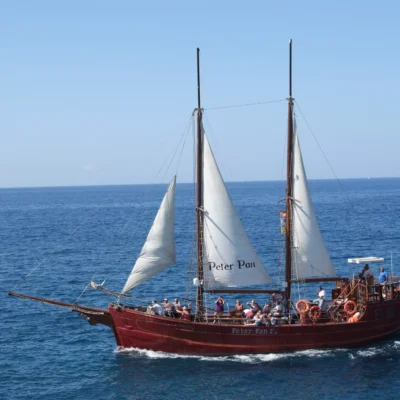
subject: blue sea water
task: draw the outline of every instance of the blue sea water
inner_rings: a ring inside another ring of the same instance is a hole
[[[71,311],[9,296],[6,292],[11,289],[33,295],[71,302],[106,308],[110,299],[103,294],[85,289],[91,278],[100,283],[106,278],[105,286],[114,290],[121,290],[144,241],[167,185],[0,189],[0,276],[3,311],[0,320],[0,399],[224,399],[267,398],[303,399],[370,398],[398,399],[400,391],[400,334],[381,343],[353,349],[315,350],[290,353],[228,357],[208,357],[182,356],[131,349],[118,351],[110,328],[103,326],[92,326]],[[346,275],[358,272],[359,268],[347,265],[347,258],[372,255],[384,257],[386,270],[400,276],[400,179],[370,179],[335,181],[311,181],[310,186],[323,236],[338,273]],[[265,264],[278,283],[282,281],[282,238],[280,234],[278,201],[284,197],[284,182],[245,182],[228,184],[229,191],[252,241]],[[154,298],[162,300],[165,296],[193,299],[192,279],[194,275],[191,259],[194,241],[193,185],[181,184],[177,186],[176,223],[177,264],[139,287],[130,301],[145,303]],[[308,291],[302,287],[296,287],[293,291]]]

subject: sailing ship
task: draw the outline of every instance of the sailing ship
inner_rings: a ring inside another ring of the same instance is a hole
[[[308,186],[294,113],[294,100],[292,96],[292,40],[289,46],[289,72],[287,159],[287,179],[284,216],[285,220],[285,276],[280,289],[251,289],[256,285],[267,285],[273,282],[251,243],[227,190],[203,126],[203,111],[200,100],[200,75],[199,48],[197,54],[198,105],[196,111],[197,130],[196,173],[196,221],[197,275],[193,280],[196,290],[195,308],[187,319],[171,316],[155,315],[151,308],[140,305],[125,305],[120,301],[129,295],[129,291],[175,263],[174,224],[174,207],[176,178],[170,183],[141,252],[121,292],[112,292],[92,282],[92,287],[118,297],[117,301],[110,304],[107,310],[11,292],[10,295],[47,303],[71,309],[87,319],[92,324],[104,324],[111,328],[118,346],[186,354],[226,355],[291,351],[308,349],[359,346],[383,339],[400,329],[400,295],[399,281],[392,276],[382,285],[376,285],[359,277],[345,278],[338,276],[329,256],[319,228]],[[207,307],[204,296],[224,293],[238,294],[279,295],[287,308],[284,312],[263,325],[249,324],[250,319],[232,313],[215,316]],[[295,299],[291,289],[296,282],[335,282],[331,297],[322,307],[306,299]],[[354,263],[382,262],[379,257],[348,259]]]

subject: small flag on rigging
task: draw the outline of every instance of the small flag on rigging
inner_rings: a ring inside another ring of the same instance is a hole
[[[286,234],[286,211],[280,211],[280,220],[281,230],[281,234]]]

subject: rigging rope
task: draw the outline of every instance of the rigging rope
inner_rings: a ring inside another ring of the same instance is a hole
[[[249,103],[234,105],[224,106],[220,106],[207,108],[203,109],[207,111],[212,110],[227,109],[231,108],[235,108],[252,106],[268,104],[281,102],[286,101],[286,99],[282,99],[280,100],[267,101],[259,102]]]
[[[218,142],[217,136],[207,116],[207,112],[203,114],[207,127],[207,132],[204,128],[204,133],[206,133],[208,138],[209,138],[210,146],[211,147],[213,152],[216,157],[221,154],[220,147],[221,147]],[[224,182],[230,181],[227,173],[225,172],[228,170],[222,161],[220,156],[218,163],[218,167],[221,173],[226,179],[224,179]],[[212,143],[212,148],[211,146]]]
[[[182,159],[183,152],[186,144],[187,139],[189,135],[189,129],[192,124],[193,124],[193,120],[194,119],[190,118],[188,125],[186,129],[186,134],[184,140],[184,141],[181,147],[182,147],[177,164],[176,170],[176,174],[177,176],[178,172],[180,166],[180,163]]]
[[[353,204],[351,200],[338,177],[335,172],[327,157],[318,141],[310,125],[304,115],[297,101],[295,100],[296,107],[297,107],[300,113],[315,141],[322,154],[325,159],[335,178],[338,183],[341,190],[345,196],[346,199],[353,211],[357,212],[357,210]],[[363,223],[363,227],[364,231],[367,231],[366,227]]]
[[[142,198],[147,197],[151,189],[151,185],[154,184],[160,173],[170,158],[170,161],[163,176],[161,179],[163,181],[178,151],[181,146],[181,142],[183,141],[182,150],[179,157],[182,157],[183,150],[185,145],[189,130],[192,119],[191,115],[184,130],[180,136],[176,144],[166,158],[157,172],[152,182],[149,186],[147,191],[143,194]],[[117,244],[121,238],[127,227],[130,223],[134,216],[133,212],[122,228],[114,241],[113,246]],[[103,267],[105,263],[105,257],[99,267],[95,271],[91,279],[92,282],[97,274]],[[123,252],[126,252],[129,243],[131,242],[133,234],[128,237],[123,248]],[[75,301],[76,303],[79,300],[90,286],[90,282],[88,283],[80,294]],[[145,217],[145,213],[142,213],[139,221],[136,225],[135,233],[140,225],[141,226]],[[104,282],[106,281],[110,273],[105,276]],[[178,166],[179,168],[180,160],[179,158]]]
[[[177,145],[175,145],[175,150],[169,154],[173,153],[170,161],[167,167],[161,180],[164,180],[165,177],[168,172],[175,157],[180,147],[182,147],[182,148],[178,162],[176,173],[178,172],[178,170],[183,152],[186,142],[190,126],[191,126],[192,116],[190,116],[185,128],[178,141]],[[170,156],[168,156],[166,160],[163,164],[158,173],[162,170],[167,161]],[[181,145],[182,140],[183,144]],[[155,181],[156,177],[154,180]]]
[[[347,200],[351,207],[354,211],[357,211],[346,192],[334,170],[322,148],[309,124],[301,110],[300,106],[299,106],[297,101],[295,100],[296,105],[299,110],[301,115],[304,120],[316,143],[325,159],[340,187],[342,191],[345,195]]]

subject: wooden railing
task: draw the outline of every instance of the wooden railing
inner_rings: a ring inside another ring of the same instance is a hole
[[[365,311],[365,302],[368,301],[368,288],[365,282],[360,280],[351,280],[341,291],[338,296],[334,299],[332,299],[332,304],[328,308],[325,313],[330,316],[331,320],[337,322],[342,316],[345,313],[344,308],[344,304],[349,300],[355,301],[357,305],[357,311],[361,313],[361,318]]]

